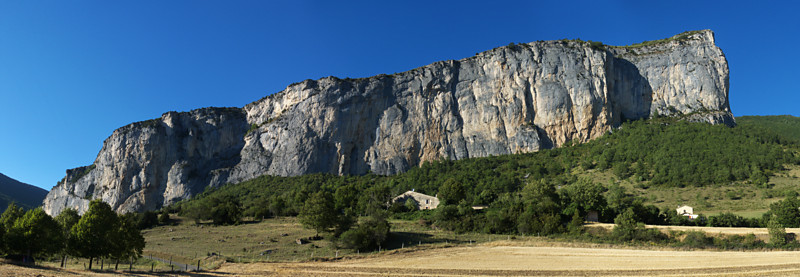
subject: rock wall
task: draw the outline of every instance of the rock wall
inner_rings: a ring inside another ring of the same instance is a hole
[[[107,139],[91,170],[84,168],[68,171],[67,178],[50,192],[45,202],[45,210],[53,216],[68,206],[84,211],[89,199],[102,198],[119,212],[153,209],[190,197],[207,187],[239,182],[267,174],[290,176],[319,172],[338,174],[397,174],[428,160],[454,159],[529,152],[559,146],[570,141],[586,142],[602,135],[625,120],[645,118],[655,115],[681,116],[690,120],[735,125],[728,103],[728,66],[722,51],[715,46],[713,32],[705,30],[685,33],[646,46],[622,47],[595,45],[580,41],[546,41],[500,47],[463,60],[438,62],[406,72],[359,79],[324,78],[296,83],[279,92],[247,105],[243,108],[202,109],[184,113],[166,113],[161,118],[120,128]]]

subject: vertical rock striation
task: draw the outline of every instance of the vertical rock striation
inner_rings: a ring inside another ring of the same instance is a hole
[[[644,45],[621,47],[603,46],[580,41],[546,41],[500,47],[463,60],[438,62],[406,72],[358,79],[325,78],[292,84],[284,90],[247,105],[243,108],[201,109],[185,113],[168,112],[159,119],[134,124],[118,129],[108,138],[93,166],[68,171],[66,179],[52,190],[45,201],[45,208],[52,216],[67,207],[85,210],[89,199],[101,198],[120,212],[154,209],[194,195],[206,187],[239,182],[266,174],[290,176],[319,172],[338,174],[397,174],[430,160],[466,158],[529,152],[560,146],[569,141],[584,142],[599,137],[625,120],[645,118],[655,115],[680,116],[689,120],[734,125],[728,102],[728,68],[723,52],[715,45],[712,31],[706,30],[684,33],[668,39]]]

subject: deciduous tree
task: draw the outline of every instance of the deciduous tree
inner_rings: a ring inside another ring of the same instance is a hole
[[[44,212],[42,208],[38,208],[27,212],[21,217],[17,219],[7,235],[8,249],[10,253],[25,255],[33,257],[40,257],[46,254],[58,253],[63,247],[64,235],[60,226],[55,220]]]
[[[327,232],[336,226],[338,213],[336,213],[333,200],[330,194],[324,191],[319,191],[319,192],[312,194],[306,201],[298,217],[301,223],[308,228],[314,229],[317,233]]]
[[[0,222],[4,226],[6,230],[10,230],[13,226],[16,220],[21,217],[26,213],[23,209],[12,202],[8,206],[7,208],[0,217]]]
[[[88,210],[71,230],[68,242],[68,247],[76,256],[89,259],[89,269],[91,269],[93,260],[99,257],[106,257],[112,254],[115,249],[115,245],[111,242],[115,240],[117,231],[119,228],[119,220],[117,215],[108,204],[99,200],[93,200],[90,204]]]

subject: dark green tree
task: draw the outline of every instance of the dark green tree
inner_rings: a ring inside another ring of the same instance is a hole
[[[339,239],[339,243],[345,248],[354,249],[358,249],[364,251],[377,249],[381,247],[382,243],[386,241],[389,235],[390,229],[390,225],[386,219],[386,213],[382,211],[377,211],[366,218],[354,228],[347,231],[342,234]]]
[[[269,206],[269,210],[271,214],[275,216],[279,216],[284,215],[287,205],[286,206],[286,201],[281,197],[277,195],[274,195],[271,199],[270,197]]]
[[[765,221],[771,220],[774,214],[775,218],[782,226],[791,228],[800,227],[800,200],[795,197],[787,197],[786,199],[770,204],[770,209],[764,216]]]
[[[170,216],[168,211],[165,209],[163,210],[162,210],[158,217],[158,222],[159,224],[164,225],[169,224],[170,220]]]
[[[33,257],[41,257],[45,255],[58,253],[63,247],[64,236],[60,225],[51,217],[44,212],[42,208],[36,208],[25,213],[22,217],[17,219],[12,227],[6,235],[7,239],[7,248],[10,253],[18,254]]]
[[[67,208],[62,211],[59,215],[54,218],[60,225],[65,236],[67,236],[74,225],[80,220],[80,216],[77,211],[71,208]]]
[[[564,195],[562,199],[566,208],[562,211],[564,215],[572,215],[576,212],[581,216],[586,216],[590,210],[600,212],[607,206],[604,194],[607,189],[598,183],[593,183],[589,178],[580,178],[578,181],[565,187],[561,190]]]
[[[708,225],[715,227],[748,227],[748,223],[746,219],[740,216],[729,212],[725,212],[715,216],[710,216],[708,219]]]
[[[780,222],[777,215],[772,215],[768,221],[767,226],[770,238],[770,242],[769,243],[777,247],[781,247],[787,244],[787,234],[784,227]]]
[[[638,238],[638,233],[642,232],[645,228],[644,224],[636,221],[636,216],[633,210],[629,208],[622,213],[617,216],[614,221],[615,225],[614,229],[612,231],[612,236],[616,239],[620,241],[630,241],[634,240]]]
[[[443,204],[453,205],[457,205],[460,201],[466,197],[466,190],[462,184],[454,179],[451,178],[446,180],[439,189],[438,197]]]
[[[181,211],[183,215],[194,219],[198,223],[202,220],[212,220],[213,224],[218,225],[225,225],[238,224],[241,219],[243,211],[238,198],[230,195],[213,195],[187,205]],[[164,219],[162,214],[161,218]]]
[[[522,198],[523,210],[518,219],[517,226],[518,231],[523,234],[535,234],[546,235],[563,232],[563,228],[562,224],[560,199],[552,185],[541,181],[533,181],[524,187],[522,194]]]
[[[567,226],[567,229],[569,233],[573,235],[577,235],[583,232],[583,229],[584,217],[579,214],[580,213],[574,212],[571,220]]]
[[[80,216],[77,211],[71,208],[66,208],[68,209],[63,210],[59,215],[54,218],[56,222],[60,225],[62,233],[64,237],[62,244],[63,249],[62,254],[62,258],[61,265],[63,268],[66,261],[67,255],[71,255],[73,253],[68,253],[67,241],[68,241],[70,231],[75,224],[80,220]]]
[[[145,246],[145,241],[140,231],[134,223],[126,221],[123,221],[118,224],[118,229],[114,231],[111,235],[113,237],[112,241],[112,250],[109,256],[116,260],[115,271],[117,268],[120,260],[124,260],[135,259],[140,257]]]
[[[5,228],[1,223],[0,225],[0,253],[3,253],[5,249]]]
[[[228,225],[237,224],[240,222],[242,215],[242,210],[238,200],[231,197],[227,198],[219,199],[215,202],[211,209],[211,219],[215,225]]]
[[[18,206],[13,202],[8,205],[7,209],[0,216],[0,222],[4,226],[6,230],[10,230],[13,226],[17,219],[22,217],[25,213],[24,209]]]
[[[115,249],[114,241],[118,238],[117,233],[120,223],[117,215],[108,204],[98,199],[91,201],[87,211],[73,227],[70,232],[68,243],[68,248],[70,252],[79,257],[85,258],[89,258],[89,269],[91,270],[94,259],[100,257],[106,257],[112,254]]]
[[[324,191],[320,191],[313,194],[306,200],[304,205],[298,216],[300,223],[304,225],[307,228],[314,229],[317,233],[328,232],[335,227],[338,221],[338,215],[335,209],[333,200],[329,192]]]

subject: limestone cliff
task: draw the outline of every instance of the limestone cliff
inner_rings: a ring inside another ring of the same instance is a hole
[[[728,102],[728,66],[722,51],[715,45],[712,31],[706,30],[685,33],[661,41],[625,47],[616,47],[579,41],[545,41],[499,47],[462,60],[438,62],[406,72],[359,79],[324,78],[292,84],[284,90],[247,105],[243,108],[201,109],[185,113],[166,112],[161,118],[119,128],[108,138],[93,165],[68,171],[67,176],[45,199],[45,211],[55,215],[68,206],[85,210],[89,199],[101,198],[120,212],[154,209],[194,195],[206,187],[239,182],[265,174],[291,176],[317,172],[340,174],[397,174],[428,160],[455,159],[527,152],[559,146],[569,141],[585,142],[602,135],[625,120],[650,117],[654,115],[681,116],[691,120],[734,125]]]

